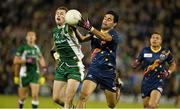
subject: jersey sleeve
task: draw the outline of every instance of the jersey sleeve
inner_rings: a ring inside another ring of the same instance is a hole
[[[139,60],[137,61],[141,63],[143,60],[144,49],[143,48],[139,54],[136,59]]]
[[[17,49],[16,54],[16,56],[21,57],[23,53],[24,49],[24,48],[25,47],[21,46]]]
[[[173,62],[174,60],[174,58],[171,52],[170,51],[170,50],[168,51],[171,53],[169,53],[166,59],[167,63],[169,64]]]
[[[41,57],[42,55],[42,53],[39,47],[36,45],[36,46],[38,57]]]
[[[117,32],[113,29],[108,32],[112,37],[112,40],[116,43],[121,43],[122,41],[122,40],[119,33]]]

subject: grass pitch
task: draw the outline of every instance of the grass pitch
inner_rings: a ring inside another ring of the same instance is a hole
[[[18,101],[17,103],[18,97],[14,95],[10,95],[6,96],[4,95],[0,95],[0,108],[17,108]],[[54,103],[53,102],[51,98],[52,97],[40,97],[39,100],[40,104],[39,107],[42,108],[59,108],[59,106]],[[87,107],[88,108],[107,108],[106,102],[98,101],[89,101],[88,100],[86,108]],[[116,107],[117,108],[143,108],[143,107],[142,103],[127,103],[119,102]],[[24,107],[27,108],[31,108],[31,97],[28,97],[26,101],[25,100],[25,104]],[[159,107],[160,108],[174,108],[176,107],[172,104],[163,104],[161,103]],[[74,104],[76,104],[77,100],[75,100]]]

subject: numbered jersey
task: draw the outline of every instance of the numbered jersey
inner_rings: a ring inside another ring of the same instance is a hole
[[[25,74],[24,75],[27,73],[32,73],[30,74],[35,73],[39,73],[39,66],[38,62],[41,55],[42,56],[41,52],[38,46],[37,45],[31,46],[27,45],[29,44],[25,44],[21,46],[20,46],[17,51],[16,54],[16,56],[20,57],[25,60],[28,58],[33,58],[36,62],[33,64],[28,64],[28,63],[24,65],[21,66],[20,73],[21,75]]]
[[[55,27],[53,30],[53,37],[54,41],[57,51],[60,55],[60,60],[69,64],[74,64],[81,60],[83,57],[83,55],[81,51],[81,45],[79,43],[77,38],[76,37],[74,32],[73,31],[69,32],[69,28],[68,25],[65,25],[61,28]]]

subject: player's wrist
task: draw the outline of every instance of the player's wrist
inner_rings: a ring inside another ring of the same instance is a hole
[[[19,62],[19,64],[26,64],[27,61],[25,59],[21,59]]]
[[[168,70],[168,71],[169,76],[172,72],[171,70]]]
[[[95,28],[91,26],[89,30],[91,33]]]
[[[47,66],[43,66],[42,69],[42,75],[43,73],[42,77],[43,76],[47,73],[48,69]]]

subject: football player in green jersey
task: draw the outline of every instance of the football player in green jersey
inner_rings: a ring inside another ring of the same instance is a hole
[[[28,93],[27,91],[29,85],[31,90],[32,96],[32,108],[37,108],[39,103],[38,100],[39,87],[39,83],[42,84],[45,82],[45,78],[43,77],[42,77],[47,70],[45,61],[43,56],[39,48],[35,43],[36,39],[36,33],[32,31],[27,32],[26,38],[27,42],[27,43],[19,47],[14,58],[15,71],[15,75],[14,80],[15,84],[19,84],[18,92],[19,98],[19,108],[23,108],[24,101],[26,98]],[[39,65],[39,63],[42,69],[43,70],[40,70]]]
[[[64,108],[71,108],[72,106],[72,102],[78,88],[80,81],[83,80],[84,76],[84,64],[83,66],[82,61],[83,55],[81,50],[81,46],[79,43],[73,30],[70,26],[65,23],[65,15],[67,11],[68,11],[66,7],[60,7],[56,10],[55,14],[55,18],[56,26],[57,27],[53,28],[53,37],[54,45],[51,51],[51,53],[56,61],[58,62],[58,64],[56,68],[54,79],[53,92],[53,101],[62,106],[64,106]]]

